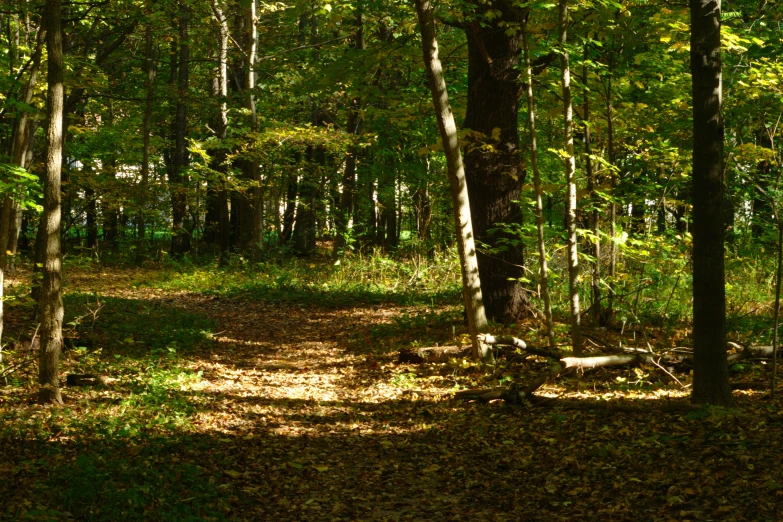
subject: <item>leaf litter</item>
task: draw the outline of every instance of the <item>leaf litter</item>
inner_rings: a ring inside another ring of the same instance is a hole
[[[121,323],[108,324],[99,316],[90,329],[100,349],[63,357],[64,372],[92,364],[108,378],[107,384],[93,388],[64,388],[66,408],[59,411],[31,405],[32,381],[5,384],[0,395],[0,518],[27,520],[522,520],[780,520],[783,516],[783,469],[780,456],[783,416],[763,390],[736,392],[737,409],[710,409],[675,414],[651,410],[632,413],[533,406],[455,402],[447,395],[455,389],[499,385],[496,377],[465,360],[418,366],[395,364],[398,348],[429,342],[452,343],[464,330],[455,306],[374,304],[332,308],[316,303],[269,301],[160,289],[151,271],[106,269],[100,274],[76,271],[67,281],[70,293],[79,292],[114,305],[132,326],[132,320],[152,321],[161,333],[177,312],[209,333],[190,347],[172,340],[152,350],[157,341],[132,330],[123,344],[114,336]],[[629,370],[600,370],[584,376],[573,375],[541,389],[541,395],[645,405],[661,399],[682,399],[688,392],[666,384],[628,386]],[[529,358],[512,369],[514,379],[533,379],[542,363]],[[10,309],[9,330],[25,326],[24,309]]]

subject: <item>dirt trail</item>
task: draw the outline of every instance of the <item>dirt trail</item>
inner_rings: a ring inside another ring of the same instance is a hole
[[[369,330],[400,315],[400,310],[389,307],[333,311],[301,306],[285,306],[236,300],[191,298],[187,305],[215,318],[219,324],[218,346],[208,362],[203,360],[203,391],[212,394],[210,408],[198,417],[206,433],[221,419],[220,430],[242,441],[231,445],[229,461],[234,461],[232,488],[239,511],[270,520],[650,520],[670,520],[673,513],[718,516],[731,513],[738,520],[768,518],[781,499],[779,495],[764,502],[738,488],[729,496],[729,484],[715,478],[738,472],[734,463],[713,457],[704,476],[694,475],[713,449],[705,449],[702,426],[681,427],[684,420],[658,414],[608,418],[602,413],[563,413],[482,405],[467,405],[429,399],[415,400],[392,381],[402,370],[393,364],[393,356],[371,345]],[[440,387],[448,383],[435,369],[420,370],[416,388],[426,388],[428,376]],[[674,428],[687,441],[665,446],[647,441],[649,436],[670,435]],[[778,476],[760,454],[754,455],[755,476]]]
[[[219,429],[226,434],[243,438],[243,443],[233,446],[237,472],[244,483],[237,494],[239,503],[257,510],[257,514],[277,520],[433,520],[520,519],[509,511],[466,499],[465,485],[455,481],[452,472],[442,474],[455,450],[432,423],[435,404],[406,401],[405,390],[389,383],[394,374],[388,359],[378,361],[360,339],[369,326],[388,321],[393,312],[386,308],[327,311],[223,299],[209,300],[190,298],[188,308],[197,309],[219,321],[217,347],[208,360],[195,366],[205,373],[199,390],[211,394],[210,409],[201,413],[196,423],[205,431]]]
[[[313,521],[414,521],[695,520],[779,520],[783,515],[783,477],[776,452],[783,440],[781,414],[763,403],[744,401],[742,414],[694,416],[653,412],[632,415],[608,414],[604,411],[560,411],[524,406],[512,408],[499,404],[467,404],[413,395],[409,389],[444,390],[482,375],[459,363],[415,367],[396,366],[389,338],[376,333],[396,331],[399,339],[419,337],[399,307],[377,305],[347,309],[322,308],[313,303],[285,304],[133,287],[118,275],[108,289],[106,279],[90,275],[70,280],[72,286],[110,296],[157,303],[215,319],[215,342],[198,350],[183,350],[176,361],[202,373],[202,378],[184,386],[179,395],[195,409],[186,430],[148,442],[154,446],[127,449],[134,462],[158,466],[157,474],[192,464],[215,493],[209,498],[182,491],[186,502],[204,501],[211,513],[221,513],[228,520]],[[177,471],[163,486],[173,490],[182,478]],[[407,306],[411,316],[428,310]],[[576,378],[572,387],[587,393]]]

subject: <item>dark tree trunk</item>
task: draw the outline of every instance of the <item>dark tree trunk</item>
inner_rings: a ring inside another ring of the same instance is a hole
[[[179,52],[177,86],[177,98],[175,124],[175,139],[174,162],[170,178],[172,207],[172,238],[171,251],[173,256],[182,256],[190,249],[190,238],[184,225],[187,209],[187,176],[184,172],[189,163],[189,155],[187,147],[187,100],[189,85],[189,21],[190,17],[189,8],[186,0],[179,0]]]
[[[0,337],[3,329],[3,309],[2,298],[6,264],[13,265],[13,256],[7,264],[6,251],[16,252],[16,242],[14,236],[18,237],[19,230],[14,231],[15,225],[20,222],[21,211],[10,197],[6,197],[3,202],[2,217],[0,217],[0,244],[6,243],[10,247],[6,249],[0,248]],[[14,132],[10,155],[14,163],[24,168],[31,164],[37,121],[30,121],[30,116],[26,110],[22,110],[17,120]],[[27,104],[31,103],[39,72],[44,42],[48,43],[45,21],[38,33],[35,50],[32,57],[30,75],[21,99]],[[35,294],[38,285],[33,284],[32,294],[37,298]],[[34,273],[36,273],[38,265],[34,265]]]
[[[45,9],[48,27],[47,41],[48,63],[48,87],[47,110],[48,117],[46,167],[44,194],[44,241],[43,280],[39,305],[41,312],[41,332],[39,374],[40,389],[38,399],[39,404],[63,404],[59,387],[59,360],[62,344],[62,323],[64,315],[61,282],[61,183],[64,99],[61,11],[61,0],[47,0]]]
[[[219,180],[208,180],[205,198],[205,214],[204,221],[203,242],[211,244],[218,244],[219,231],[218,233],[219,224],[218,193],[220,184]],[[216,162],[214,152],[210,164],[210,168],[215,170]]]
[[[213,154],[211,169],[219,173],[219,179],[211,182],[208,189],[207,226],[206,230],[210,235],[210,240],[219,244],[220,262],[224,263],[230,247],[230,225],[229,220],[228,197],[226,186],[228,174],[227,169],[227,154],[222,141],[225,140],[228,124],[228,106],[226,100],[228,93],[228,46],[230,34],[227,19],[218,1],[212,0],[213,13],[219,29],[218,54],[219,58],[217,71],[213,83],[213,96],[220,100],[219,109],[215,116],[213,121],[217,138],[222,142],[218,144],[218,148]]]
[[[336,255],[343,252],[346,246],[346,236],[348,232],[348,225],[354,205],[354,194],[356,182],[356,173],[357,157],[359,150],[356,145],[352,145],[348,151],[343,172],[342,181],[343,188],[335,214],[335,230],[334,253]],[[358,98],[351,101],[352,106],[348,116],[347,128],[350,133],[357,135],[359,125],[358,108],[361,104]]]
[[[504,239],[519,240],[514,234],[489,231],[504,225],[515,226],[522,222],[522,214],[518,203],[525,174],[519,153],[518,116],[518,104],[521,86],[518,80],[521,48],[521,31],[510,35],[506,32],[507,23],[514,27],[522,22],[522,11],[503,0],[480,5],[479,10],[497,9],[501,16],[481,24],[475,21],[466,27],[468,46],[468,88],[467,109],[464,127],[474,132],[466,149],[465,164],[473,225],[477,241],[489,245],[494,251],[479,250],[478,259],[482,291],[487,317],[495,321],[510,321],[529,313],[529,299],[518,279],[524,277],[522,248],[502,244]],[[476,146],[483,143],[492,145],[495,149],[489,152],[486,147]]]
[[[97,247],[98,234],[97,213],[97,203],[94,189],[89,188],[85,190],[85,195],[87,200],[86,204],[87,248],[93,249]]]
[[[354,143],[349,149],[346,159],[342,179],[343,190],[335,214],[335,230],[334,253],[336,255],[344,251],[346,244],[346,236],[348,232],[348,226],[354,204],[354,192],[356,188],[356,167],[359,148]],[[347,131],[355,136],[358,135],[360,122],[359,111],[361,107],[361,98],[353,98],[350,103],[347,124]],[[355,22],[356,28],[353,47],[357,50],[364,50],[363,15],[361,8],[357,10]]]
[[[298,178],[297,174],[292,172],[289,176],[286,191],[286,204],[283,217],[283,226],[281,236],[281,243],[285,243],[290,240],[293,230],[294,221],[296,210],[296,201],[299,188]]]
[[[593,236],[591,240],[591,254],[594,259],[591,263],[591,292],[592,296],[591,307],[591,314],[594,326],[605,326],[605,316],[602,311],[600,278],[601,274],[601,252],[599,216],[600,197],[597,192],[598,180],[593,168],[592,159],[590,113],[590,98],[588,61],[590,47],[586,40],[584,46],[583,77],[583,113],[584,123],[585,171],[587,179],[587,187],[590,194],[591,208],[589,212],[589,226]]]
[[[143,138],[143,154],[141,170],[141,178],[139,196],[139,207],[137,215],[138,232],[137,237],[137,261],[142,262],[146,257],[147,248],[146,225],[146,217],[147,193],[149,181],[151,146],[151,129],[153,110],[154,96],[155,66],[152,24],[148,23],[145,32],[145,54],[144,67],[146,75],[145,87],[146,93],[144,116],[142,128]]]
[[[378,184],[378,201],[380,209],[380,223],[377,229],[377,238],[376,243],[386,251],[391,251],[395,249],[397,245],[397,220],[396,197],[396,183],[394,166],[387,158],[383,158],[383,167],[379,173]]]
[[[421,182],[421,186],[414,191],[412,195],[413,208],[416,232],[418,239],[423,241],[430,239],[430,225],[432,217],[432,211],[428,184],[426,180]]]
[[[723,152],[724,129],[721,104],[722,92],[722,69],[720,45],[721,0],[690,0],[691,26],[691,68],[693,88],[693,175],[692,184],[693,206],[693,306],[694,371],[692,402],[725,405],[731,403],[731,390],[728,377],[725,328],[725,294],[723,200],[724,195]]]
[[[307,173],[299,185],[299,200],[296,213],[296,219],[293,232],[293,245],[294,251],[301,255],[307,255],[316,249],[316,203],[320,195],[320,173],[325,162],[325,151],[321,146],[309,147],[307,152],[308,162],[306,168]]]
[[[646,213],[645,215],[646,205],[644,199],[637,199],[632,203],[631,212],[631,230],[636,234],[640,236],[644,236],[646,229]]]

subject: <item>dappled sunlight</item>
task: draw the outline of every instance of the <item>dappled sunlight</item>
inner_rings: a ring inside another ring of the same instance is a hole
[[[715,477],[730,476],[748,486],[759,477],[767,484],[781,483],[765,448],[778,441],[780,416],[753,388],[734,394],[744,412],[662,413],[655,406],[687,402],[690,378],[682,375],[682,386],[653,379],[654,368],[619,368],[567,374],[537,390],[541,404],[466,403],[450,399],[455,390],[502,386],[509,377],[524,384],[535,379],[548,366],[541,357],[502,359],[488,369],[462,359],[418,365],[396,363],[400,348],[465,343],[465,327],[458,302],[382,303],[333,308],[302,299],[283,303],[258,297],[205,295],[187,288],[163,289],[147,270],[72,271],[67,299],[71,316],[82,317],[76,332],[90,332],[93,346],[64,353],[63,372],[97,373],[102,379],[97,386],[63,388],[64,411],[26,404],[36,386],[6,386],[0,399],[6,462],[0,459],[0,470],[14,471],[14,496],[0,482],[0,493],[15,499],[8,509],[22,509],[26,492],[48,483],[52,465],[67,482],[59,503],[82,497],[108,509],[123,509],[131,502],[156,503],[170,512],[185,498],[184,512],[206,510],[214,520],[526,520],[532,511],[542,520],[572,518],[577,512],[603,520],[663,519],[691,504],[711,513],[772,513],[773,504],[760,502],[748,487],[738,488],[718,479],[702,481],[703,490],[693,488],[692,471],[706,465]],[[593,404],[595,409],[559,410],[554,404]],[[715,499],[734,495],[747,509]],[[44,448],[56,455],[49,461],[39,460]],[[46,509],[58,506],[52,498],[38,503]],[[535,328],[533,322],[516,326],[521,331]],[[630,413],[609,413],[626,406]]]

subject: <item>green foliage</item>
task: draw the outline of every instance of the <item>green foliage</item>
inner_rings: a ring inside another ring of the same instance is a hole
[[[329,260],[283,259],[280,264],[270,262],[244,268],[241,258],[234,258],[233,267],[182,267],[165,275],[162,280],[151,284],[159,288],[183,290],[224,297],[241,297],[248,299],[338,308],[385,302],[393,302],[403,304],[439,302],[459,299],[459,275],[454,252],[448,252],[431,261],[425,259],[409,260],[396,260],[377,253],[370,256],[345,256],[336,261]]]
[[[102,448],[85,448],[73,463],[59,467],[49,487],[56,491],[64,510],[83,520],[97,520],[138,521],[149,520],[150,513],[155,512],[155,520],[168,521],[224,520],[223,514],[212,507],[221,496],[218,488],[199,464],[190,462],[182,462],[178,453],[187,455],[187,440],[182,441],[178,447],[158,454],[154,448],[165,441],[153,439],[149,441],[152,449],[146,449],[135,455],[128,455],[126,446],[110,444]]]
[[[0,162],[0,196],[9,196],[22,208],[39,211],[43,209],[38,203],[42,195],[42,188],[38,176],[29,172],[25,169],[16,165],[4,163]]]
[[[187,312],[169,303],[159,300],[145,300],[108,297],[100,297],[95,294],[74,293],[65,295],[64,304],[68,313],[64,323],[79,335],[103,341],[108,350],[130,354],[161,356],[167,357],[179,350],[188,352],[202,350],[210,345],[214,322],[202,316]]]

